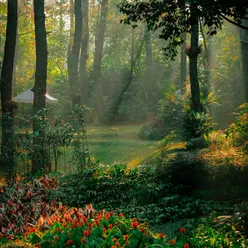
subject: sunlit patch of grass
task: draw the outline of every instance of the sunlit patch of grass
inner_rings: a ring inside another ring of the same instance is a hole
[[[111,127],[112,130],[120,130],[120,127]]]
[[[96,132],[96,129],[88,129],[87,131],[88,133],[92,133]]]
[[[117,162],[127,164],[131,161],[135,160],[135,163],[131,162],[132,166],[140,164],[144,158],[146,158],[148,154],[151,154],[151,150],[148,146],[154,145],[155,141],[147,141],[131,139],[126,139],[119,137],[106,137],[108,138],[101,137],[89,138],[89,146],[91,154],[98,160],[104,164],[111,164]]]
[[[138,165],[140,165],[144,159],[145,158],[138,157],[130,161],[127,165],[127,167],[131,169],[137,166]]]
[[[180,142],[176,143],[173,143],[169,144],[168,150],[184,149],[186,148],[186,143],[184,142]]]

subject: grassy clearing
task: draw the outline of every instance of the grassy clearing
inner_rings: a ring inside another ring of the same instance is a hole
[[[140,163],[147,157],[153,154],[156,149],[156,141],[147,141],[141,140],[138,136],[140,126],[115,126],[111,127],[103,126],[102,127],[98,126],[87,126],[87,132],[88,142],[90,151],[93,156],[104,164],[111,164],[114,162],[118,162],[128,164],[129,167],[133,167]]]

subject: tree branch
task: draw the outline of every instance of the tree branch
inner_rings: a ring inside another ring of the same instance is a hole
[[[223,19],[232,24],[243,29],[248,30],[248,27],[245,26],[241,24],[239,24],[231,20],[224,15],[222,14],[220,14]]]

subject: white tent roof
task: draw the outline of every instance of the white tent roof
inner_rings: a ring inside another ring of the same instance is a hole
[[[14,102],[25,103],[33,103],[34,98],[34,94],[32,90],[30,89],[27,90],[16,96],[12,99]],[[53,97],[47,93],[46,94],[46,102],[51,103],[57,103],[58,101],[59,100]]]

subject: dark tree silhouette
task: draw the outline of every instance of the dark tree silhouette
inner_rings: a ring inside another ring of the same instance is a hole
[[[104,104],[102,88],[101,79],[101,65],[103,53],[104,38],[107,21],[108,5],[108,0],[102,0],[101,5],[101,11],[99,24],[97,30],[95,41],[94,66],[93,64],[93,67],[92,78],[94,82],[95,86],[96,102],[96,107],[98,119],[99,122],[102,122],[104,119]]]
[[[47,55],[48,57],[45,23],[44,4],[44,0],[34,0],[34,10],[35,32],[36,54],[35,85],[33,89],[34,93],[34,100],[33,111],[35,117],[40,115],[41,110],[45,108],[46,81],[47,77]],[[34,147],[37,149],[34,155],[33,164],[33,171],[34,173],[45,168],[44,140],[44,133],[41,128],[41,124],[39,118],[34,118],[33,125],[34,143]]]
[[[80,0],[75,0],[74,6],[75,20],[75,29],[73,43],[71,51],[69,51],[68,58],[68,77],[71,90],[72,104],[73,108],[76,104],[80,104],[81,98],[80,88],[79,81],[79,61],[80,49],[82,30],[82,1]]]
[[[82,103],[87,104],[88,102],[88,97],[87,72],[86,68],[88,57],[88,53],[89,33],[88,15],[89,5],[89,1],[87,0],[82,0],[82,14],[83,18],[82,29],[81,48],[80,58],[79,73],[79,78],[81,90],[82,98]]]
[[[7,25],[5,45],[4,55],[2,68],[1,75],[1,95],[2,117],[2,160],[1,166],[9,166],[10,172],[10,176],[12,175],[14,162],[14,148],[13,144],[14,126],[14,109],[18,106],[12,101],[12,87],[13,73],[15,53],[16,41],[17,34],[18,12],[18,0],[8,0],[8,4]]]

